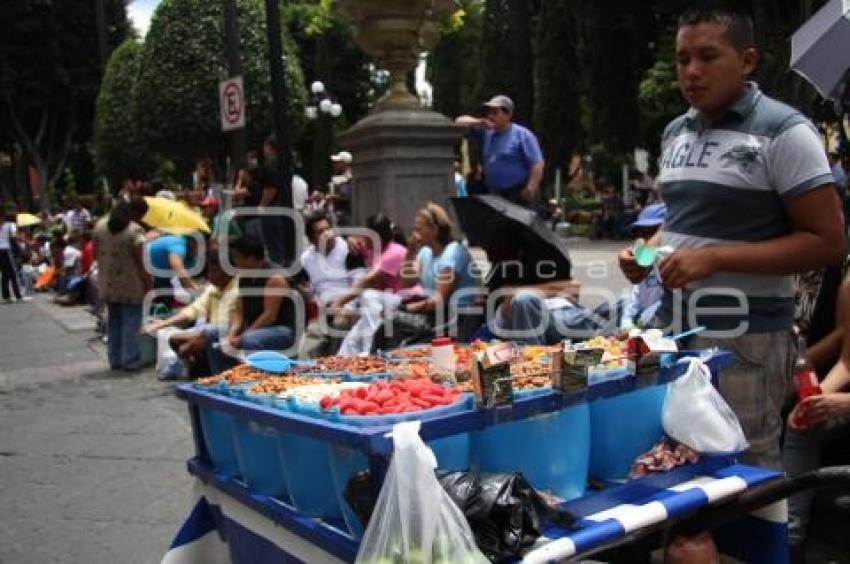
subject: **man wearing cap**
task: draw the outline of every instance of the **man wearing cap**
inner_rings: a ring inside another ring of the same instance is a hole
[[[514,108],[513,101],[506,95],[497,95],[484,104],[485,118],[479,118],[466,115],[458,117],[455,121],[458,125],[470,126],[481,147],[486,183],[489,192],[501,195],[507,199],[518,203],[529,204],[536,202],[544,170],[544,160],[538,141],[533,133],[524,127],[511,121]]]
[[[240,235],[240,229],[234,218],[225,225],[223,218],[223,213],[219,212],[220,205],[218,200],[213,195],[207,195],[200,203],[202,212],[210,227],[212,239],[219,239],[226,227],[226,238],[236,237]]]
[[[350,211],[350,204],[352,188],[352,177],[351,164],[353,160],[352,154],[347,151],[341,151],[331,157],[334,169],[334,174],[331,180],[332,191],[333,217],[340,223],[344,223],[344,219]]]
[[[657,268],[653,268],[640,283],[634,285],[631,293],[624,306],[620,329],[629,330],[635,327],[647,327],[655,316],[662,299],[664,291]],[[664,223],[666,215],[666,204],[660,203],[646,206],[640,213],[636,221],[631,224],[632,233],[635,238],[649,240],[654,236]]]

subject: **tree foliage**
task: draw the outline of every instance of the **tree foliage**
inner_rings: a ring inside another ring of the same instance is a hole
[[[515,52],[511,47],[513,41],[510,20],[510,8],[508,0],[484,0],[484,6],[481,41],[479,49],[477,78],[475,99],[480,102],[498,93],[504,93],[513,97],[518,87],[515,83]]]
[[[474,110],[482,100],[500,91],[513,97],[517,105],[518,122],[528,118],[522,112],[533,105],[533,127],[542,143],[547,161],[547,178],[551,178],[552,166],[562,166],[574,149],[596,154],[609,176],[630,160],[633,147],[643,146],[655,153],[661,132],[667,122],[687,108],[676,83],[674,52],[678,16],[694,3],[684,0],[654,0],[640,3],[627,0],[525,0],[467,0],[461,3],[464,13],[480,13],[480,19],[444,27],[443,38],[431,54],[430,66],[436,109],[451,116]],[[791,34],[824,4],[826,0],[748,0],[734,5],[753,16],[761,61],[755,77],[763,91],[818,117],[828,114],[812,88],[788,68]],[[533,53],[528,52],[525,38],[530,36]],[[528,101],[529,92],[533,94],[533,104]]]
[[[139,130],[136,100],[136,91],[142,45],[131,37],[113,52],[106,69],[97,102],[97,109],[95,119],[94,146],[97,169],[113,184],[119,183],[128,177],[141,177],[149,173],[153,165],[149,152]]]
[[[460,8],[443,26],[443,33],[439,42],[429,54],[428,65],[429,79],[433,88],[433,109],[450,117],[472,112],[481,104],[475,89],[479,62],[478,51],[482,33],[483,5],[479,0],[463,0],[460,4]]]
[[[95,102],[101,78],[101,64],[94,2],[68,2],[56,0],[28,0],[17,2],[6,2],[0,12],[0,94],[0,120],[3,142],[20,147],[26,158],[37,170],[43,195],[42,204],[48,203],[50,186],[60,178],[71,150],[80,154],[91,137]],[[131,29],[126,16],[125,0],[103,0],[106,24],[107,50],[111,50],[127,37]]]
[[[283,11],[285,25],[297,48],[306,86],[317,80],[325,85],[327,95],[342,106],[343,116],[331,121],[326,116],[309,124],[297,147],[305,177],[315,186],[324,186],[330,178],[331,168],[329,157],[333,148],[333,130],[342,130],[353,124],[367,114],[372,102],[370,64],[368,56],[355,44],[353,25],[332,12],[332,3],[328,0],[292,2]]]
[[[192,159],[207,155],[217,157],[226,153],[227,141],[220,128],[218,93],[218,83],[227,76],[224,52],[223,3],[204,0],[164,0],[156,9],[142,50],[137,95],[140,123],[144,137],[152,150],[177,159],[186,167]],[[250,146],[257,146],[271,130],[271,100],[264,12],[262,0],[243,0],[238,3],[241,53],[246,104],[246,132]],[[303,128],[305,92],[302,74],[292,41],[284,38],[288,128],[292,139],[297,138]]]
[[[581,0],[542,0],[537,33],[537,43],[535,63],[536,83],[536,98],[534,122],[551,173],[556,168],[564,168],[569,162],[573,152],[580,148],[583,140],[583,133],[580,118],[580,100],[582,93],[580,58],[580,48],[581,42],[579,20],[575,7]]]
[[[603,145],[611,153],[628,154],[637,144],[640,130],[639,126],[638,89],[645,68],[652,63],[647,47],[650,40],[648,14],[646,10],[634,9],[634,2],[620,0],[599,0],[588,4],[585,18],[587,46],[586,50],[587,92],[591,115],[591,129],[588,134],[593,142]]]

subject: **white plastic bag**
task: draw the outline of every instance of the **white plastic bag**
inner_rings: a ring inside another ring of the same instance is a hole
[[[408,563],[488,563],[477,547],[472,533],[464,515],[443,489],[435,476],[436,460],[432,452],[419,437],[420,421],[396,423],[393,428],[394,452],[372,516],[361,543],[356,562],[366,564],[403,562]]]
[[[709,454],[730,454],[744,451],[749,447],[737,417],[718,391],[712,386],[710,369],[700,359],[688,358],[689,367],[683,376],[669,384],[663,408],[662,421],[665,434],[700,453]]]
[[[163,371],[172,359],[176,359],[177,355],[170,346],[169,341],[170,337],[175,334],[180,333],[182,329],[171,327],[161,328],[156,332],[157,346],[156,364],[155,368],[158,373]]]

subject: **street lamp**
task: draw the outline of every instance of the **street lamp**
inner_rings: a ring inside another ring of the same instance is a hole
[[[310,86],[311,99],[305,110],[305,114],[309,121],[318,120],[314,138],[313,157],[313,186],[326,186],[330,176],[328,172],[329,149],[331,144],[330,125],[332,120],[341,116],[343,112],[343,107],[333,100],[332,94],[327,91],[323,82],[316,80]]]

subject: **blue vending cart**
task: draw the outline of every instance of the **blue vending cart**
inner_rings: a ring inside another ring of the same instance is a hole
[[[355,458],[375,476],[383,477],[392,452],[391,425],[359,426],[302,415],[184,384],[176,388],[176,395],[188,403],[197,453],[188,463],[188,470],[195,478],[196,504],[162,562],[169,564],[187,562],[349,562],[355,560],[362,530],[352,526],[343,506],[322,516],[309,516],[293,506],[291,492],[276,497],[253,490],[239,471],[215,464],[208,451],[202,414],[216,413],[238,422],[247,421],[266,435],[296,435],[327,447],[328,458],[315,458],[309,463],[334,465],[333,453],[341,448],[357,453]],[[585,556],[635,538],[640,534],[717,506],[782,478],[778,472],[736,464],[733,457],[704,458],[698,463],[623,483],[607,482],[600,491],[578,492],[563,507],[578,517],[577,526],[566,531],[550,525],[525,559],[529,562],[545,562]],[[548,391],[516,399],[511,406],[492,409],[464,409],[423,416],[420,433],[424,441],[431,443],[468,433],[472,437],[497,427],[541,419],[588,405],[633,394],[645,405],[642,391],[665,384],[683,374],[686,366],[673,364],[651,377],[628,376],[571,393]],[[729,534],[717,533],[719,547],[728,554],[744,556],[747,562],[783,562],[787,560],[784,501],[779,501],[753,514],[737,517]],[[705,358],[714,375],[733,363],[729,353],[717,353]],[[336,499],[344,505],[337,484]],[[320,468],[316,475],[327,475],[326,468]],[[575,416],[566,419],[575,425]],[[644,414],[651,418],[661,414]]]

